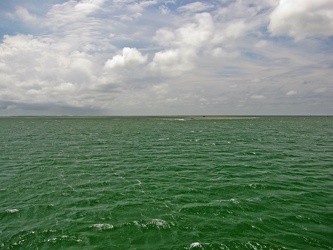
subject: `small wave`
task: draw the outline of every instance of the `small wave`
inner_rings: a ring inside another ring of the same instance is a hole
[[[192,242],[189,248],[191,249],[194,248],[202,248],[202,247],[201,243],[197,242],[194,242],[193,244]]]
[[[50,244],[52,244],[52,248],[57,249],[63,249],[62,245],[63,246],[69,244],[85,244],[88,242],[84,238],[69,234],[64,234],[63,230],[60,231],[51,229],[44,229],[46,230],[21,231],[16,234],[7,242],[0,243],[0,249],[4,248],[5,249],[38,249],[32,246],[40,246],[40,249],[48,249],[51,247]]]
[[[57,237],[52,237],[44,240],[44,243],[47,244],[51,243],[54,244],[66,244],[66,242],[71,242],[77,244],[82,244],[84,241],[82,239],[78,238],[75,236],[66,235],[62,235]]]
[[[235,198],[231,198],[229,201],[235,204],[239,204],[240,202],[236,199]]]
[[[111,224],[106,224],[106,223],[104,224],[93,224],[91,227],[96,229],[100,231],[104,230],[108,230],[113,228],[115,227]]]
[[[154,225],[158,228],[163,228],[163,229],[167,228],[171,228],[170,227],[169,223],[163,220],[159,219],[152,219],[152,221],[148,224]]]
[[[246,242],[232,241],[227,241],[223,243],[209,243],[195,242],[191,243],[189,247],[184,246],[184,249],[235,249],[251,249],[255,250],[264,249],[288,249],[280,245],[279,247],[266,243],[250,241]]]
[[[269,189],[270,187],[269,185],[261,183],[251,183],[246,186],[250,189],[258,189],[262,190],[265,189]]]
[[[169,140],[171,138],[167,137],[165,138],[159,138],[158,141],[162,141]]]
[[[146,228],[153,227],[160,229],[166,229],[170,228],[175,225],[172,222],[168,223],[167,221],[160,219],[152,219],[152,220],[146,223],[141,223],[137,221],[132,222],[137,226],[142,228]]]
[[[20,211],[17,209],[8,209],[4,211],[7,213],[16,213]]]

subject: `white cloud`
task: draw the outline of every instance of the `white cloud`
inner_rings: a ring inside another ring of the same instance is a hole
[[[201,12],[206,11],[214,7],[214,5],[206,3],[200,2],[194,2],[187,4],[180,7],[177,10],[181,12],[190,12],[194,13],[197,12]]]
[[[5,61],[7,67],[0,71],[0,79],[6,79],[6,91],[0,91],[0,100],[14,99],[24,102],[50,102],[48,101],[58,102],[71,103],[76,97],[68,98],[70,94],[76,89],[80,89],[83,85],[95,79],[93,67],[92,57],[83,52],[63,50],[59,48],[54,40],[43,38],[36,38],[30,35],[18,35],[14,36],[5,36],[2,44],[0,44],[0,61]],[[79,98],[79,93],[75,96]]]
[[[129,11],[137,14],[141,15],[141,13],[144,9],[144,5],[143,7],[140,3],[133,3],[135,4],[128,5],[127,8]]]
[[[208,13],[203,13],[199,14],[194,15],[195,21],[196,22],[187,24],[177,30],[176,33],[178,40],[176,43],[179,42],[178,46],[187,46],[200,47],[206,44],[212,37],[214,33],[214,22],[211,15]]]
[[[265,22],[265,18],[260,18],[256,15],[258,11],[254,11],[249,15],[244,16],[244,11],[247,11],[243,5],[239,6],[239,2],[235,2],[237,3],[231,5],[230,9],[228,8],[224,8],[218,12],[216,19],[216,25],[215,34],[213,40],[214,43],[220,44],[222,43],[228,46],[231,46],[236,42],[234,41],[239,39],[244,38],[249,34],[253,34],[258,33],[259,35],[258,29],[264,26]],[[228,18],[225,18],[226,14],[223,12],[227,12],[228,14],[233,13],[233,15]]]
[[[176,33],[171,30],[167,29],[159,29],[156,33],[154,40],[156,40],[160,45],[165,46],[172,46],[175,41],[176,37]]]
[[[240,52],[236,51],[228,51],[219,47],[218,47],[212,50],[212,52],[213,57],[232,58],[235,58],[239,56],[240,56]]]
[[[196,61],[200,53],[200,50],[207,46],[209,47],[210,42],[214,34],[214,22],[211,15],[208,13],[202,13],[194,15],[193,22],[188,22],[184,24],[176,30],[165,29],[161,29],[156,32],[155,40],[160,44],[165,47],[165,49],[156,53],[151,64],[151,69],[156,72],[162,73],[163,75],[176,76],[191,70],[195,67]]]
[[[333,107],[331,82],[333,65],[331,56],[332,48],[326,39],[300,39],[306,37],[327,35],[330,27],[331,3],[326,1],[327,23],[321,28],[312,30],[308,27],[300,27],[297,20],[322,20],[324,0],[289,2],[292,8],[286,17],[291,26],[283,25],[279,0],[194,1],[186,1],[138,0],[81,0],[57,1],[60,4],[44,3],[39,9],[32,3],[0,10],[0,20],[2,31],[18,35],[5,35],[0,43],[0,115],[12,112],[38,109],[51,110],[63,107],[104,110],[109,114],[165,114],[218,113],[222,111],[231,114],[257,113],[274,106],[276,112],[290,111],[291,106],[304,111],[314,100],[323,107]],[[290,35],[298,39],[297,47],[292,40],[276,39],[272,35]],[[273,27],[270,34],[265,32],[269,25]],[[299,5],[301,15],[297,12],[295,3]],[[296,95],[297,99],[286,97]]]
[[[15,15],[16,16],[24,22],[31,23],[33,23],[37,21],[36,17],[30,14],[28,10],[25,8],[21,6],[19,6],[16,8]],[[10,17],[14,18],[14,16],[9,14]]]
[[[156,33],[155,40],[160,44],[164,46],[179,47],[188,47],[188,46],[197,48],[202,46],[209,42],[212,37],[214,33],[214,22],[212,16],[208,13],[200,13],[193,16],[193,22],[188,22],[184,24],[180,27],[174,31],[169,29],[159,29]]]
[[[159,8],[160,12],[164,15],[169,14],[170,13],[170,9],[165,5],[160,5]]]
[[[157,52],[154,57],[153,61],[150,65],[152,71],[159,73],[165,76],[178,76],[185,72],[192,70],[195,66],[194,62],[196,58],[195,51],[192,49],[181,48],[177,49],[170,49],[165,51]]]
[[[49,27],[55,29],[68,25],[70,27],[74,26],[78,23],[75,23],[79,21],[87,23],[91,23],[94,19],[87,18],[92,14],[101,9],[102,5],[104,4],[105,0],[83,0],[79,1],[68,1],[64,3],[54,5],[46,15],[47,18],[45,23],[40,24]]]
[[[165,83],[161,84],[152,86],[152,92],[153,90],[154,94],[159,95],[167,95],[165,94],[169,93],[170,89],[169,85]]]
[[[220,20],[228,21],[233,20],[247,20],[248,22],[253,21],[257,19],[266,19],[267,12],[268,14],[271,8],[276,6],[279,0],[253,0],[241,1],[243,0],[229,1],[229,0],[225,3],[222,3],[221,7],[217,8],[216,12],[218,13]]]
[[[327,37],[333,35],[333,0],[280,0],[279,5],[275,9],[270,16],[269,30],[274,35],[283,35],[290,36],[298,40],[308,37],[319,36]]]
[[[117,17],[124,21],[133,21],[142,17],[147,8],[158,4],[158,0],[147,0],[145,1],[113,1],[113,4],[112,9],[117,10],[118,8],[122,14],[115,16]]]
[[[104,0],[82,0],[77,4],[75,5],[74,10],[79,12],[83,12],[85,14],[89,14],[94,12],[99,9],[104,2]]]
[[[122,55],[117,55],[112,58],[113,59],[108,59],[105,64],[105,68],[107,69],[122,68],[132,68],[145,63],[147,60],[147,56],[142,55],[140,51],[139,52],[136,48],[132,48],[124,47],[122,51]]]
[[[268,42],[265,40],[262,40],[258,41],[256,44],[255,42],[255,47],[260,48],[265,48],[263,47],[267,46]]]
[[[155,5],[159,2],[156,0],[146,0],[139,3],[141,4],[141,5],[145,7],[151,6],[154,5]]]
[[[252,99],[259,100],[266,99],[266,96],[262,95],[251,95],[250,98]]]
[[[292,96],[297,95],[297,91],[293,90],[291,90],[287,92],[286,95],[288,96]]]
[[[229,24],[226,29],[225,32],[225,36],[228,38],[237,38],[244,35],[245,31],[249,30],[248,29],[248,24],[247,24],[242,20],[238,21],[236,21]]]
[[[316,93],[325,93],[327,90],[327,88],[325,87],[321,88],[318,88],[313,91]]]

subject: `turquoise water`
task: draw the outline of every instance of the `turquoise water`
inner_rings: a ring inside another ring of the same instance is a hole
[[[0,249],[333,249],[333,117],[266,117],[239,119],[221,119],[209,117],[7,117],[0,120]]]

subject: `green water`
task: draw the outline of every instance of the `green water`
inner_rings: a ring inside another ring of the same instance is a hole
[[[0,249],[333,249],[333,117],[261,117],[254,119],[213,119],[209,117],[196,118],[146,117],[9,117],[0,119]]]

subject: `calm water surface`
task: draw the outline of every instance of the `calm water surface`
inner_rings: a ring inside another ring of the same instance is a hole
[[[0,119],[0,249],[333,249],[333,117],[261,117],[253,119],[225,119],[178,117],[9,117]]]

